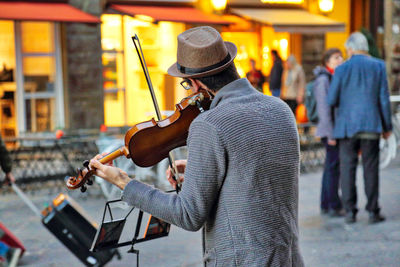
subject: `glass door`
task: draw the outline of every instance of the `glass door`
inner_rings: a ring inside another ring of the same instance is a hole
[[[20,131],[33,132],[40,132],[53,131],[57,127],[64,128],[64,108],[62,98],[62,84],[61,55],[58,29],[59,25],[55,23],[45,22],[20,22],[16,24],[16,39],[17,63],[18,81],[17,79],[19,110],[18,122]]]

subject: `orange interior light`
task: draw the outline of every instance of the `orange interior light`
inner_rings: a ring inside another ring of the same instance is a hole
[[[227,0],[212,0],[212,5],[213,7],[216,11],[220,11],[224,10],[227,4]]]
[[[136,14],[138,15],[135,15],[135,19],[136,18],[143,21],[148,22],[154,22],[154,19],[150,16],[140,14]]]
[[[262,3],[273,4],[301,4],[305,1],[303,0],[261,0]]]
[[[53,206],[56,207],[60,205],[65,199],[65,195],[61,193],[57,196],[57,197],[53,199]]]
[[[324,13],[328,13],[333,11],[334,4],[334,0],[319,0],[318,2],[320,11]]]

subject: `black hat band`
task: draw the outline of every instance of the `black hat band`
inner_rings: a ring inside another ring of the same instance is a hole
[[[225,64],[230,61],[231,57],[229,53],[228,53],[226,57],[221,61],[217,63],[210,66],[205,67],[201,68],[190,68],[182,66],[178,63],[177,62],[177,66],[180,72],[186,74],[197,74],[205,72],[219,67],[224,65]]]

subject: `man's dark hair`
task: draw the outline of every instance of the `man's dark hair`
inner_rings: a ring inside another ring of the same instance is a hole
[[[200,81],[205,85],[211,90],[214,92],[216,92],[223,87],[228,84],[238,79],[240,79],[240,77],[234,64],[232,63],[231,65],[224,70],[220,72],[210,76],[198,78],[194,78]]]
[[[271,49],[271,54],[273,54],[277,59],[281,59],[280,58],[279,54],[277,50],[273,49],[272,51]]]
[[[322,55],[322,60],[321,62],[323,66],[327,66],[326,65],[328,62],[331,56],[337,53],[342,54],[341,50],[337,48],[331,48],[324,52],[323,57]]]

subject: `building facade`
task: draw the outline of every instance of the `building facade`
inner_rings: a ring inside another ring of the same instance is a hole
[[[400,0],[384,0],[384,38],[385,57],[386,63],[389,80],[389,85],[391,89],[391,93],[395,95],[400,95]]]
[[[136,48],[131,37],[136,35],[138,37],[154,90],[160,108],[166,116],[175,110],[175,106],[183,97],[187,96],[187,92],[180,90],[179,79],[169,76],[166,71],[170,65],[176,61],[177,35],[189,28],[201,25],[209,25],[219,28],[223,25],[229,24],[229,22],[213,14],[207,14],[194,7],[193,1],[161,1],[149,3],[149,1],[108,1],[102,15],[101,38],[102,51],[104,100],[105,123],[107,126],[118,127],[135,124],[156,117],[155,111],[149,90],[149,86],[144,74]]]
[[[74,65],[73,52],[81,48],[74,47],[74,33],[77,32],[76,27],[86,27],[86,33],[99,31],[95,35],[99,38],[100,26],[100,19],[72,6],[65,1],[40,2],[36,1],[0,1],[0,7],[3,11],[0,16],[0,36],[1,40],[0,53],[0,60],[2,67],[0,74],[0,110],[1,134],[5,137],[13,137],[30,133],[36,133],[51,132],[58,128],[75,127],[89,127],[93,124],[86,121],[82,122],[82,117],[78,120],[74,113],[70,112],[71,108],[77,110],[76,99],[72,95],[81,94],[82,98],[88,97],[81,89],[94,87],[92,83],[81,85],[81,78],[77,76],[76,72],[84,62],[92,60],[95,55],[86,52],[82,49],[79,55],[79,63]],[[79,110],[88,110],[92,108],[96,110],[91,120],[103,121],[101,104],[95,107],[85,108],[86,103],[79,105]],[[100,92],[95,98],[100,97],[102,102],[102,90],[96,90]],[[99,46],[100,38],[93,44]],[[100,52],[96,64],[100,63]],[[69,123],[76,120],[76,124]],[[75,79],[80,82],[74,83]]]
[[[292,53],[303,66],[308,80],[312,79],[312,70],[316,65],[320,64],[322,54],[326,48],[337,47],[343,50],[343,44],[348,35],[349,30],[348,26],[349,16],[350,0],[338,1],[331,1],[334,5],[331,11],[326,12],[322,12],[319,6],[320,1],[314,0],[305,1],[299,0],[276,1],[262,0],[264,1],[254,0],[232,0],[227,3],[226,13],[238,16],[250,22],[250,27],[244,28],[239,30],[232,27],[226,27],[223,33],[224,37],[239,45],[239,47],[250,47],[247,50],[248,57],[255,58],[263,72],[268,75],[272,66],[272,60],[269,52],[274,49],[280,53],[284,60]],[[246,54],[245,53],[240,64],[244,73],[250,68]],[[268,93],[268,88],[264,88],[264,92]]]
[[[318,0],[265,1],[253,0],[228,0],[225,8],[217,10],[216,5],[222,0],[114,0],[78,0],[42,1],[32,0],[23,2],[32,5],[25,8],[28,12],[15,11],[15,17],[0,17],[0,38],[7,44],[0,47],[0,58],[3,69],[0,76],[1,131],[4,136],[21,136],[29,134],[51,132],[59,128],[73,131],[85,129],[98,129],[103,123],[110,127],[128,127],[156,116],[146,80],[131,36],[138,36],[154,89],[163,114],[167,115],[175,109],[175,104],[188,94],[179,87],[179,79],[168,76],[166,70],[176,59],[177,35],[188,28],[203,25],[210,25],[220,31],[224,39],[235,43],[239,50],[235,62],[242,77],[250,69],[249,59],[253,58],[267,77],[272,66],[270,55],[271,48],[278,50],[284,60],[292,53],[304,67],[309,80],[313,69],[319,62],[325,48],[336,47],[341,49],[350,31],[351,0],[335,1],[333,9],[322,13]],[[32,17],[32,9],[50,6],[52,11],[45,18]],[[75,10],[75,15],[64,18],[59,14],[68,14],[62,11],[54,17],[55,4]],[[19,1],[0,1],[0,5],[10,4],[16,7]],[[263,92],[268,94],[267,83]]]

